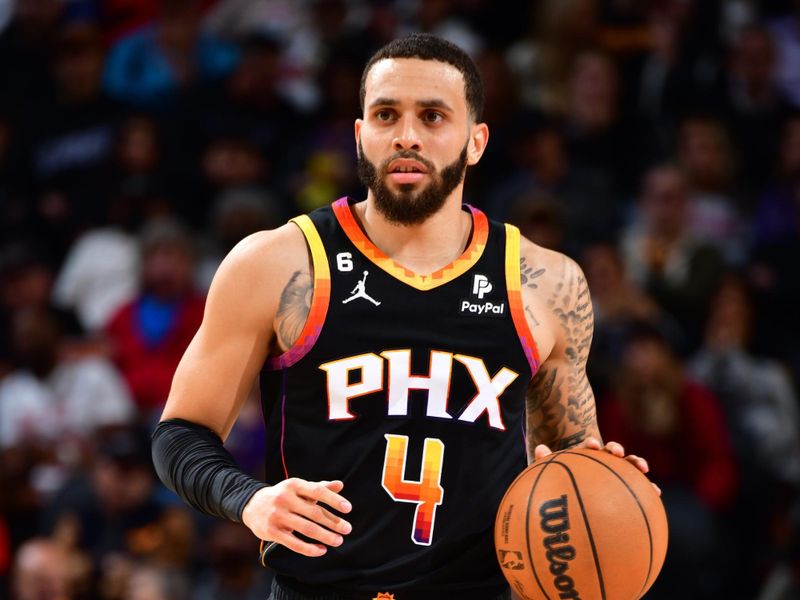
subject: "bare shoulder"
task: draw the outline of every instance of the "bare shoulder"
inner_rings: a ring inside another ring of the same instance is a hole
[[[281,292],[296,272],[302,272],[311,278],[308,253],[304,237],[299,228],[290,223],[276,229],[257,232],[240,241],[229,253],[222,262],[216,273],[209,291],[208,301],[212,308],[217,304],[221,304],[225,312],[234,316],[240,321],[254,319],[270,326],[280,304]]]
[[[574,260],[562,253],[542,247],[522,237],[520,247],[520,261],[522,286],[523,290],[538,290],[537,296],[553,291],[563,285],[566,280],[583,278],[583,273],[580,267]]]
[[[543,359],[550,355],[552,351],[566,342],[566,337],[573,338],[578,333],[576,328],[584,329],[588,327],[589,339],[593,323],[591,303],[587,283],[580,266],[572,259],[562,253],[541,247],[528,240],[523,238],[520,247],[520,267],[522,298],[528,323],[537,341]]]
[[[307,267],[309,263],[304,237],[299,228],[290,223],[276,229],[257,232],[241,240],[229,253],[222,262],[212,284],[212,292],[216,284],[246,283],[250,292],[256,292],[260,288],[270,289],[275,287],[275,280],[295,268]]]

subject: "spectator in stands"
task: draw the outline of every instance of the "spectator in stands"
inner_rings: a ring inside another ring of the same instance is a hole
[[[86,470],[77,472],[62,485],[46,506],[42,526],[46,532],[69,532],[79,548],[90,556],[96,568],[108,568],[115,558],[150,561],[163,567],[186,568],[194,534],[194,525],[183,508],[172,504],[159,490],[151,464],[148,432],[136,425],[100,431],[94,440],[94,451]]]
[[[18,124],[10,113],[10,109],[3,107],[0,111],[0,239],[9,240],[18,237],[32,236],[30,232],[34,215],[29,200],[24,192],[30,184],[25,182],[24,172],[21,164],[22,156],[21,147],[23,139],[20,135]]]
[[[465,181],[465,197],[467,201],[484,209],[488,203],[487,195],[497,182],[508,177],[516,166],[513,155],[513,142],[518,136],[520,121],[528,116],[528,112],[522,109],[518,83],[503,53],[500,48],[486,48],[475,58],[484,86],[484,120],[492,125],[492,144],[488,145],[481,159],[482,163],[486,168],[479,172],[471,173]]]
[[[105,45],[110,46],[121,37],[133,31],[149,24],[157,15],[158,0],[103,0],[101,13]]]
[[[671,154],[675,127],[678,120],[690,112],[703,108],[709,109],[709,99],[718,99],[719,60],[715,45],[719,41],[707,32],[718,31],[719,20],[714,13],[720,4],[678,0],[650,3],[650,52],[644,56],[635,82],[636,108],[648,130],[646,137],[651,137],[656,159],[663,159]]]
[[[523,103],[530,108],[538,109],[550,115],[562,114],[567,106],[569,74],[576,56],[585,49],[593,45],[596,37],[598,2],[594,0],[543,0],[532,13],[533,21],[530,34],[527,39],[516,41],[509,50],[509,61],[520,80]]]
[[[159,4],[158,18],[151,24],[136,30],[121,38],[111,49],[105,69],[104,86],[108,93],[119,101],[143,108],[165,110],[175,103],[180,92],[185,91],[198,82],[219,79],[232,70],[238,59],[238,51],[235,46],[201,32],[199,28],[202,14],[201,0],[165,0]]]
[[[778,85],[795,108],[800,108],[800,79],[798,75],[797,67],[800,60],[800,15],[797,8],[797,1],[793,0],[790,4],[792,8],[776,18],[769,25],[777,50],[777,73]]]
[[[800,320],[786,317],[792,315],[796,304],[794,300],[800,292],[800,280],[797,276],[797,265],[800,260],[800,116],[796,115],[785,121],[777,175],[774,182],[763,194],[761,198],[756,226],[758,243],[752,254],[749,272],[756,294],[757,311],[759,316],[759,339],[766,341],[761,345],[769,355],[780,358],[789,365],[796,381],[800,381],[800,351],[796,342],[800,334]]]
[[[704,345],[691,361],[690,370],[697,379],[709,387],[719,399],[729,428],[741,475],[740,492],[731,521],[738,533],[727,542],[735,549],[735,584],[730,591],[745,596],[755,596],[761,580],[760,574],[746,569],[749,564],[769,564],[778,553],[781,542],[772,531],[776,518],[786,519],[789,507],[800,498],[800,409],[793,385],[784,369],[776,362],[755,356],[751,351],[751,342],[756,323],[750,294],[743,279],[732,274],[724,279],[714,296],[705,330]]]
[[[616,376],[627,334],[632,324],[639,322],[647,322],[658,325],[675,336],[676,325],[670,326],[656,302],[630,280],[617,248],[610,242],[597,242],[586,247],[580,259],[592,296],[595,324],[592,345],[592,352],[587,365],[587,369],[596,397],[601,398],[610,387]]]
[[[564,251],[565,230],[563,212],[563,203],[558,199],[540,192],[534,192],[526,195],[522,195],[511,209],[508,222],[517,226],[523,236],[536,244],[546,248],[562,252]]]
[[[533,117],[519,123],[511,147],[510,165],[513,169],[505,179],[501,179],[488,193],[485,208],[490,217],[500,220],[512,220],[514,211],[522,209],[530,197],[540,195],[549,196],[557,199],[561,216],[564,222],[563,242],[565,250],[572,256],[579,256],[582,248],[588,243],[611,236],[619,227],[621,214],[612,192],[612,183],[609,177],[599,170],[574,164],[571,159],[565,134],[560,122]]]
[[[61,329],[56,316],[43,308],[31,307],[17,311],[12,318],[12,343],[17,369],[0,381],[0,446],[5,447],[23,444],[46,445],[63,451],[58,459],[67,461],[70,468],[79,457],[85,443],[96,430],[106,426],[130,422],[135,416],[134,405],[126,385],[112,364],[102,357],[65,354]],[[21,394],[23,387],[33,393]]]
[[[728,133],[723,123],[713,118],[699,117],[689,117],[680,124],[677,143],[677,160],[687,177],[689,201],[687,220],[688,232],[698,238],[712,243],[721,251],[727,263],[733,265],[741,265],[747,256],[748,240],[741,209],[741,199],[734,196],[734,178],[735,158]]]
[[[195,192],[194,197],[181,199],[180,216],[184,222],[195,228],[206,226],[212,216],[211,212],[214,200],[228,189],[243,187],[258,187],[267,185],[270,165],[266,156],[248,136],[237,133],[225,133],[211,138],[205,142],[202,148],[199,163],[202,170],[191,187]]]
[[[15,559],[13,575],[13,600],[88,600],[90,589],[90,566],[82,554],[66,547],[53,539],[43,538],[33,538],[25,543],[19,550]]]
[[[142,113],[133,113],[122,121],[117,138],[112,176],[115,182],[110,191],[103,212],[105,216],[102,225],[84,232],[71,244],[55,284],[53,298],[56,306],[75,309],[84,328],[93,334],[101,331],[111,317],[122,305],[133,297],[139,285],[139,249],[134,233],[145,220],[172,214],[173,208],[164,196],[161,157],[163,153],[158,127],[155,119]]]
[[[0,36],[0,95],[11,97],[15,106],[24,106],[33,98],[42,98],[52,93],[49,75],[50,45],[64,9],[63,3],[59,0],[42,0],[35,2],[16,2],[11,5],[13,16],[11,21]]]
[[[179,124],[181,141],[190,143],[201,149],[214,144],[216,139],[242,139],[259,155],[259,174],[250,181],[237,183],[267,185],[283,206],[283,212],[294,214],[287,186],[301,161],[299,150],[303,145],[310,122],[294,106],[280,86],[282,45],[275,37],[262,32],[249,34],[242,42],[242,60],[223,82],[203,86],[181,105]],[[179,192],[179,211],[183,218],[196,225],[206,225],[209,210],[222,184],[211,178],[199,185],[193,170],[185,173],[183,190]]]
[[[660,488],[669,519],[670,544],[664,568],[654,587],[648,594],[651,598],[698,600],[717,597],[723,581],[719,528],[721,514],[732,505],[736,492],[737,467],[730,446],[729,436],[718,400],[705,388],[687,378],[680,363],[657,328],[643,324],[632,329],[623,350],[619,373],[613,391],[599,402],[599,419],[605,435],[645,455]],[[703,577],[696,577],[697,570],[702,571]]]
[[[458,45],[473,57],[478,55],[483,48],[484,42],[480,36],[472,28],[470,24],[457,10],[457,3],[453,0],[429,0],[431,1],[418,3],[416,13],[413,19],[416,30],[434,34]]]
[[[144,113],[132,113],[122,120],[116,138],[113,169],[114,173],[114,189],[129,196],[140,195],[142,191],[163,186],[162,180],[167,175],[164,171],[163,156],[164,152],[158,123],[155,118]],[[142,207],[142,212],[146,212],[146,207]]]
[[[174,222],[158,221],[149,224],[141,235],[141,289],[137,296],[120,308],[107,325],[105,331],[111,343],[113,356],[132,392],[139,409],[146,418],[156,417],[166,401],[177,364],[200,324],[204,305],[204,298],[193,290],[194,270],[194,256],[191,241],[184,229]]]
[[[251,533],[240,524],[225,521],[216,523],[209,536],[207,546],[211,568],[207,576],[198,581],[192,593],[192,600],[263,600],[264,589],[269,589],[272,574],[259,566],[257,562],[251,560],[254,540]]]
[[[189,591],[189,583],[187,574],[167,570],[150,565],[140,565],[135,568],[131,576],[124,594],[119,600],[190,600]]]
[[[739,162],[747,167],[738,171],[738,182],[743,183],[748,194],[745,209],[753,209],[755,199],[752,195],[761,190],[771,177],[777,154],[781,123],[789,107],[789,103],[776,85],[775,68],[775,49],[769,28],[755,24],[742,28],[735,37],[730,47],[726,72],[725,95],[715,112],[724,114],[732,137],[739,152]]]
[[[796,112],[786,118],[782,124],[777,162],[773,175],[773,180],[764,189],[757,206],[754,230],[756,245],[763,246],[782,243],[795,237],[797,230],[797,224],[800,220],[800,112]]]
[[[207,291],[213,276],[225,255],[240,241],[256,231],[278,227],[285,216],[280,205],[269,191],[258,187],[234,187],[225,190],[220,193],[211,212],[212,218],[207,236],[203,240],[203,244],[196,271],[196,279],[198,290]]]
[[[646,158],[640,126],[635,116],[621,111],[619,74],[616,62],[610,54],[598,49],[586,49],[576,55],[569,72],[564,128],[571,162],[582,170],[593,172],[595,177],[603,176],[610,178],[610,187],[616,199],[634,193],[638,174]]]
[[[110,318],[123,304],[133,297],[138,288],[139,254],[135,237],[123,229],[111,227],[105,227],[91,230],[81,236],[71,246],[54,285],[53,300],[58,307],[73,309],[78,315],[83,329],[93,334],[102,331]]]
[[[293,187],[295,210],[305,212],[329,203],[329,198],[360,194],[360,184],[352,158],[356,152],[353,130],[353,120],[359,105],[358,91],[363,63],[357,62],[352,53],[348,52],[334,58],[320,73],[319,88],[324,99],[315,118],[313,127],[309,130],[304,153],[307,157],[304,167]]]
[[[57,266],[66,247],[78,231],[93,224],[103,215],[102,204],[108,184],[108,170],[119,113],[117,105],[103,94],[100,85],[104,53],[97,24],[81,15],[71,19],[68,11],[57,31],[51,48],[50,65],[54,87],[52,93],[33,96],[27,100],[27,109],[17,117],[17,121],[24,160],[24,170],[32,183],[26,191],[35,196],[32,227],[37,237],[47,244],[51,262]]]
[[[641,194],[633,221],[623,233],[620,242],[621,256],[632,281],[653,297],[684,329],[691,348],[700,341],[695,338],[703,323],[708,302],[720,276],[724,263],[719,251],[696,236],[689,229],[689,210],[688,185],[685,174],[675,166],[663,164],[651,168],[644,177]]]
[[[0,248],[0,310],[11,316],[19,311],[27,309],[46,310],[57,319],[61,331],[66,343],[78,343],[84,332],[80,319],[70,307],[53,307],[51,300],[54,283],[53,269],[40,249],[31,242],[10,242]]]

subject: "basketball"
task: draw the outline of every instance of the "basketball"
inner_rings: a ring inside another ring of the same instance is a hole
[[[569,449],[552,454],[531,464],[511,484],[501,502],[497,515],[494,534],[497,557],[503,572],[515,593],[525,600],[566,599],[597,600],[633,600],[641,598],[654,582],[664,562],[668,538],[667,519],[661,500],[646,476],[630,463],[605,451],[582,449]]]

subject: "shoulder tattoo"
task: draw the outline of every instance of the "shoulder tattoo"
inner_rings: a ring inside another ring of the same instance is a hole
[[[533,289],[537,289],[538,285],[535,280],[540,277],[546,272],[546,268],[535,269],[527,263],[527,259],[523,256],[520,260],[520,269],[521,285]]]
[[[280,348],[285,351],[294,345],[299,338],[305,324],[310,311],[313,294],[313,280],[309,272],[300,270],[295,271],[281,293],[280,300],[275,322],[275,329]]]

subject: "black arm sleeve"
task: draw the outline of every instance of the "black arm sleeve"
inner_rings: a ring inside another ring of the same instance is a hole
[[[164,484],[193,507],[207,514],[240,522],[245,505],[258,490],[267,486],[241,470],[231,455],[224,447],[221,438],[211,430],[201,425],[180,419],[171,419],[159,423],[152,436],[152,456],[156,472]]]

